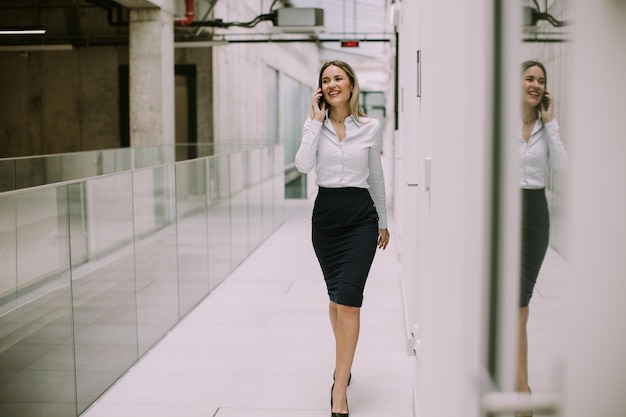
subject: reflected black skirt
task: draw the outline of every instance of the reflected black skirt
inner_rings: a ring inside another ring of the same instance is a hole
[[[330,300],[338,304],[358,307],[362,306],[365,283],[377,248],[378,232],[378,216],[372,199],[367,189],[351,187],[345,188],[326,188],[320,187],[315,202],[312,218],[312,243],[324,276]]]
[[[520,307],[527,307],[531,299],[540,269],[546,253],[549,242],[549,214],[546,196],[544,189],[522,189],[522,224],[521,271]]]

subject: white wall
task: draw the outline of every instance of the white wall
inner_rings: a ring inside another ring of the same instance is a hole
[[[572,208],[569,225],[572,271],[566,328],[567,363],[565,381],[566,404],[563,415],[568,417],[597,416],[622,416],[626,407],[624,388],[626,384],[626,328],[624,324],[626,284],[626,220],[626,188],[623,183],[626,176],[626,145],[624,130],[626,83],[624,76],[626,72],[626,2],[591,2],[584,0],[573,1],[576,40],[572,46],[572,77],[568,87],[572,92],[570,125],[571,137],[570,195]]]
[[[400,28],[400,126],[397,154],[400,167],[396,188],[396,196],[402,256],[401,267],[409,324],[419,326],[418,338],[421,344],[417,352],[416,371],[416,404],[418,416],[445,416],[478,415],[478,380],[480,361],[483,280],[486,221],[487,151],[489,112],[490,63],[488,30],[491,26],[486,1],[470,2],[457,0],[446,2],[402,2]],[[416,52],[419,48],[422,54],[421,98],[417,98]],[[425,160],[432,157],[431,188],[426,190]],[[408,187],[406,182],[418,183],[418,187]]]

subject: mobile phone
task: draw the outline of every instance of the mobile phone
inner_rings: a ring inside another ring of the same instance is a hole
[[[321,93],[321,96],[319,97],[318,102],[318,106],[321,110],[323,102],[325,104],[327,109],[328,109],[328,104],[325,100],[323,93]],[[320,92],[323,92],[322,91],[322,87],[321,82],[318,87],[320,90]]]
[[[543,98],[542,99],[541,104],[544,110],[547,110],[550,104],[550,99],[544,94]]]
[[[325,101],[325,100],[323,96],[323,95],[318,98],[318,106],[321,110],[322,109],[322,105],[327,103]]]

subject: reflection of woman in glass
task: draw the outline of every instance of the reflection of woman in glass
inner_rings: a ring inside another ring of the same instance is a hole
[[[529,304],[537,278],[540,269],[547,250],[549,239],[549,216],[545,188],[548,183],[550,170],[560,171],[568,166],[568,156],[560,139],[559,126],[554,116],[554,97],[546,90],[547,82],[547,71],[542,63],[534,61],[527,61],[522,64],[522,115],[519,144],[520,162],[520,185],[522,189],[522,238],[521,283],[519,321],[519,333],[517,387],[518,392],[529,392],[527,357],[528,353],[527,326],[529,314]],[[533,415],[529,412],[518,416]]]

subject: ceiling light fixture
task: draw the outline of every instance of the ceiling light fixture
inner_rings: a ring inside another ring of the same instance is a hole
[[[0,27],[0,35],[43,35],[46,33],[46,29],[42,27]]]
[[[68,51],[73,50],[73,45],[69,44],[46,44],[42,45],[0,45],[0,52],[17,51]]]

